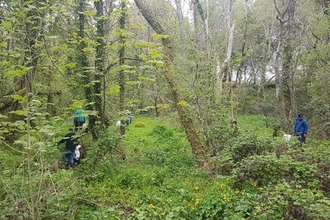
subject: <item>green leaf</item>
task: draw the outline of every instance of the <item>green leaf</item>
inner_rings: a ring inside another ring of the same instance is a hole
[[[8,30],[12,29],[12,23],[8,21],[4,21],[1,23],[1,27],[2,26],[4,27]]]
[[[149,54],[152,59],[160,58],[159,50],[153,49],[149,51]]]
[[[138,79],[143,81],[150,82],[155,82],[156,80],[152,78],[140,76],[139,75]]]
[[[10,62],[5,60],[3,60],[0,62],[0,66],[5,67],[6,67],[10,66]]]
[[[129,85],[138,85],[143,84],[139,81],[127,81],[126,84]]]
[[[28,67],[25,67],[25,68],[13,70],[7,71],[5,74],[5,76],[10,77],[21,77],[25,75],[29,69],[32,69]]]
[[[155,34],[151,34],[153,38],[154,37],[156,39],[164,39],[169,38],[169,35],[165,35],[157,34],[153,33]]]
[[[9,113],[23,116],[27,116],[27,112],[23,110],[14,110],[16,111],[12,111]]]
[[[156,67],[162,67],[164,64],[164,62],[160,60],[150,60],[146,63],[154,65]]]
[[[22,96],[18,94],[15,94],[10,97],[17,101],[20,101],[21,102],[26,100],[26,96]]]

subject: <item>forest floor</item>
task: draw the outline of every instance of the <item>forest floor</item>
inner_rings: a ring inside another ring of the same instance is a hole
[[[215,140],[218,154],[209,158],[207,167],[197,167],[184,131],[174,117],[163,118],[135,117],[132,124],[127,126],[125,137],[120,137],[118,126],[103,130],[99,140],[93,142],[88,134],[82,137],[82,147],[88,150],[80,164],[73,169],[61,169],[53,170],[45,168],[55,160],[61,160],[61,146],[45,148],[29,154],[30,158],[21,160],[21,155],[8,150],[3,151],[1,155],[0,198],[0,219],[33,219],[26,216],[32,215],[34,219],[68,219],[145,220],[236,220],[321,219],[330,219],[330,141],[307,138],[307,144],[302,145],[295,139],[285,143],[281,136],[273,138],[273,128],[267,125],[274,123],[270,119],[260,116],[243,115],[238,117],[238,133],[234,135],[230,129],[224,129],[220,140]],[[18,161],[38,161],[33,163],[22,163],[18,166]],[[19,200],[19,206],[12,208]],[[40,169],[40,164],[44,165],[45,169]],[[63,133],[68,130],[63,127]]]

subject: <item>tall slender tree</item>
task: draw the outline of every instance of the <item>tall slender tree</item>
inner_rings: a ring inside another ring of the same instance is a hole
[[[77,22],[78,26],[78,38],[76,56],[77,69],[75,70],[83,76],[83,81],[85,85],[84,89],[85,95],[86,100],[88,104],[88,110],[91,112],[95,110],[95,105],[93,104],[95,99],[95,94],[93,88],[90,84],[92,78],[91,67],[88,57],[87,50],[87,38],[85,34],[85,26],[87,23],[87,19],[85,15],[85,11],[87,10],[87,0],[77,0],[76,15],[77,13],[78,18]],[[94,140],[97,140],[99,135],[96,127],[97,115],[93,114],[89,114],[89,130],[90,130]],[[98,56],[102,55],[100,50]]]
[[[96,70],[94,77],[95,82],[94,87],[94,91],[95,109],[101,121],[101,122],[105,122],[105,115],[102,101],[106,101],[102,99],[102,83],[104,71],[105,49],[105,22],[104,5],[104,1],[102,0],[96,0],[98,1],[94,1],[94,3],[96,10],[96,38],[97,46],[96,44],[95,66],[95,72]]]
[[[119,39],[119,64],[121,68],[119,72],[119,79],[120,93],[119,110],[124,112],[125,108],[125,73],[123,67],[124,63],[125,65],[125,59],[124,61],[125,55],[125,47],[126,49],[125,40],[125,30],[127,15],[127,11],[126,0],[121,0],[121,13],[119,21],[120,31],[121,33]]]
[[[24,19],[22,20],[24,26],[23,30],[21,30],[24,37],[23,45],[24,57],[22,65],[21,63],[21,68],[24,74],[20,77],[16,78],[16,82],[18,86],[17,91],[24,90],[24,94],[26,95],[26,102],[23,104],[27,107],[29,101],[33,95],[34,91],[34,79],[37,73],[38,64],[38,60],[40,56],[40,44],[38,43],[41,39],[45,22],[42,18],[44,17],[45,11],[39,9],[43,2],[44,1],[32,1],[32,7],[30,1],[26,0],[22,2],[22,7],[14,7],[19,13],[23,14]],[[12,106],[13,110],[22,109],[21,103],[17,99]],[[18,116],[12,115],[14,121]]]

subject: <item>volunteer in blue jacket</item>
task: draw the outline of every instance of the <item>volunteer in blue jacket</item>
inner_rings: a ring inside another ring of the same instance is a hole
[[[299,114],[297,118],[296,119],[294,126],[293,133],[294,136],[299,136],[298,140],[299,139],[301,143],[306,143],[306,139],[308,132],[308,125],[307,121],[303,118],[303,114]]]

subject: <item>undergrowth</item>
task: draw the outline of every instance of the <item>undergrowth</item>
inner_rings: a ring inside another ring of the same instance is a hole
[[[23,157],[6,149],[0,155],[1,176],[0,189],[0,219],[141,219],[187,219],[191,220],[208,219],[224,219],[228,220],[241,219],[330,219],[330,202],[329,198],[330,184],[329,172],[330,162],[329,143],[325,141],[309,140],[307,145],[300,145],[296,139],[286,143],[279,137],[272,137],[272,128],[265,125],[265,118],[254,116],[243,116],[238,118],[238,134],[230,135],[231,129],[221,131],[230,133],[221,135],[226,137],[219,148],[219,154],[210,158],[212,170],[197,168],[189,145],[180,126],[170,126],[164,119],[142,118],[134,118],[133,123],[126,127],[126,137],[121,136],[117,128],[104,129],[100,139],[96,142],[91,141],[87,135],[82,137],[83,146],[88,149],[80,164],[74,169],[48,169],[40,170],[38,166],[27,167]],[[59,148],[45,149],[44,158],[51,161],[60,156]],[[26,172],[29,168],[33,177],[30,183],[26,181]],[[36,205],[30,208],[32,196]],[[36,162],[46,160],[39,158],[32,158]]]

